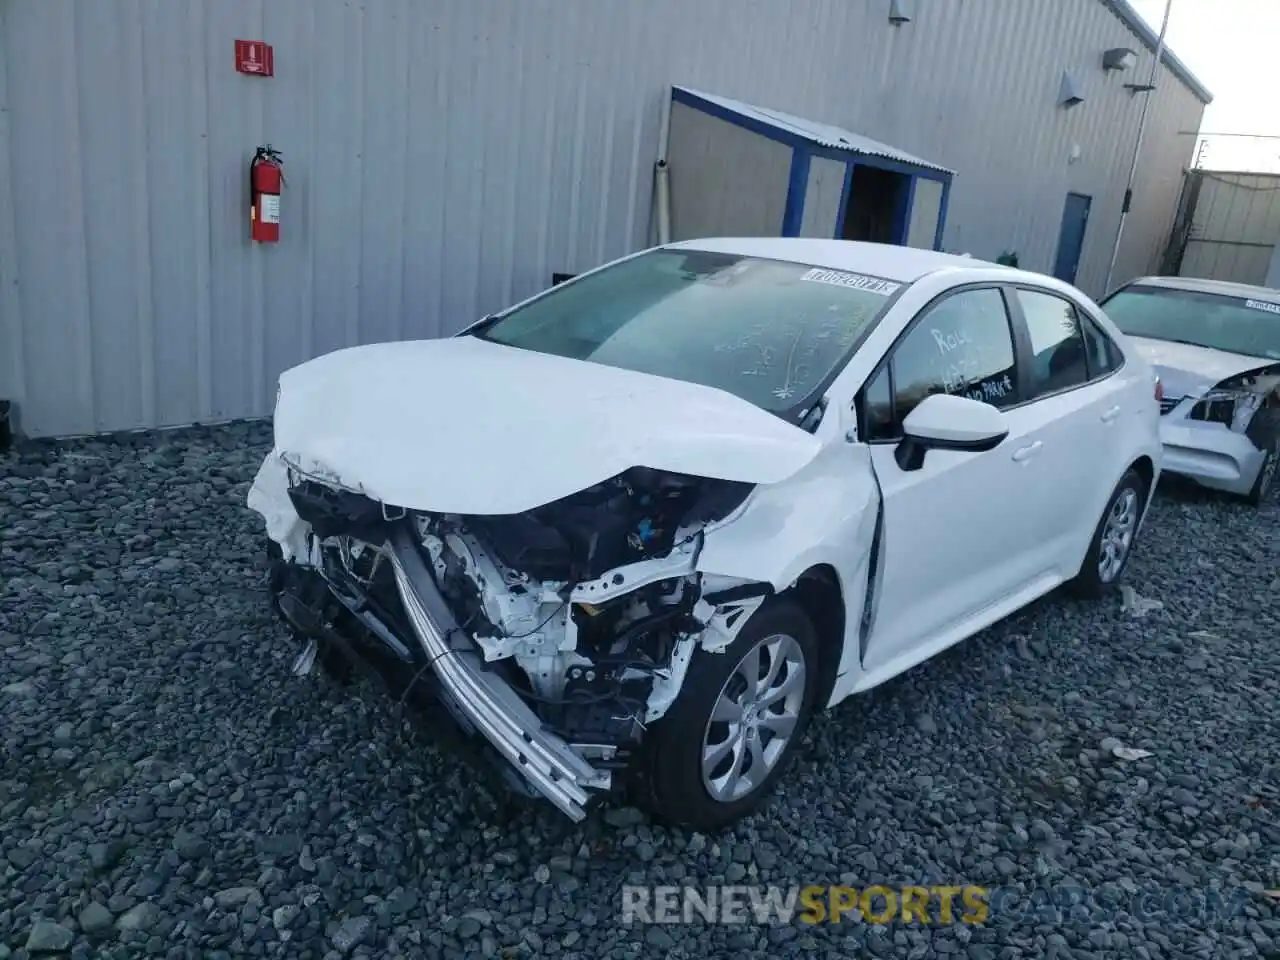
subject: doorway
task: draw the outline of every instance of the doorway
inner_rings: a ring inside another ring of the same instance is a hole
[[[1068,193],[1065,202],[1053,274],[1057,278],[1071,284],[1075,283],[1081,257],[1091,205],[1091,196],[1075,193]]]
[[[840,234],[841,239],[905,245],[906,239],[910,177],[904,174],[855,163],[850,179]]]

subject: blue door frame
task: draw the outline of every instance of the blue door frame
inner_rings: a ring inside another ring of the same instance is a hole
[[[1074,284],[1078,273],[1091,205],[1091,196],[1069,192],[1065,200],[1058,244],[1054,265],[1053,276],[1065,282]]]

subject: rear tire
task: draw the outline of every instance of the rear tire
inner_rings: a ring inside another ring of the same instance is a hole
[[[819,683],[819,643],[811,619],[794,599],[774,598],[760,607],[725,651],[717,653],[695,650],[680,693],[666,715],[649,728],[632,771],[637,802],[663,821],[710,833],[720,831],[763,806],[792,760],[814,710]],[[746,676],[754,670],[756,685],[749,685]]]
[[[1082,598],[1095,599],[1102,597],[1119,583],[1128,562],[1147,500],[1147,482],[1137,470],[1131,467],[1121,479],[1109,500],[1098,523],[1081,569],[1070,585],[1071,591]]]

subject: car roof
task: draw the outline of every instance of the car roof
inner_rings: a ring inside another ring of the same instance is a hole
[[[967,256],[896,245],[856,241],[812,238],[739,238],[723,237],[691,240],[668,244],[669,248],[724,253],[750,257],[798,262],[829,269],[853,271],[904,283],[910,283],[930,273],[949,268],[989,269],[1000,265]]]
[[[1280,303],[1280,290],[1266,287],[1219,280],[1186,277],[1148,276],[1131,280],[1129,285],[1139,285],[1194,292],[1217,294],[1227,296],[1266,300],[1270,302]]]

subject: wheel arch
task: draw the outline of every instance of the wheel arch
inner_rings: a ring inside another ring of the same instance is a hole
[[[817,563],[806,569],[787,590],[778,596],[794,598],[810,618],[818,638],[820,657],[818,667],[820,680],[814,708],[821,710],[831,697],[845,645],[846,620],[848,615],[847,605],[839,576],[834,566],[827,563]]]

